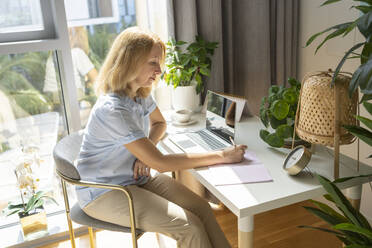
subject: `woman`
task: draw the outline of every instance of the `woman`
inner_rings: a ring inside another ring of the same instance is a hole
[[[77,163],[77,167],[83,179],[98,182],[125,185],[132,194],[134,203],[137,227],[146,231],[163,233],[175,239],[179,247],[190,248],[226,247],[230,246],[219,226],[208,203],[185,187],[166,175],[159,174],[150,178],[149,167],[161,172],[194,168],[216,164],[240,162],[246,147],[242,145],[218,151],[201,154],[178,154],[164,155],[158,151],[155,145],[164,135],[166,128],[166,122],[149,93],[152,85],[161,73],[161,67],[165,53],[164,43],[155,35],[136,28],[128,28],[116,38],[99,73],[97,81],[97,93],[99,97],[92,111],[85,130],[82,145]],[[90,188],[77,188],[78,199],[81,206],[88,215],[101,220],[125,226],[130,226],[128,203],[122,192]]]

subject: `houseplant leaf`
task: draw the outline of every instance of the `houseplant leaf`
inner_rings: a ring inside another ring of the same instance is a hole
[[[367,102],[366,100],[364,103],[363,101],[363,105],[368,112],[368,113],[372,115],[372,103]]]
[[[320,209],[306,206],[304,206],[305,209],[315,215],[319,217],[319,218],[332,225],[336,225],[337,224],[342,223],[339,218],[333,216]]]
[[[334,226],[332,227],[338,230],[347,231],[348,231],[360,234],[366,237],[372,241],[372,231],[369,230],[365,228],[362,228],[350,223],[341,223]]]
[[[362,116],[356,116],[356,118],[369,128],[371,131],[372,129],[372,120]]]
[[[327,179],[325,177],[318,175],[316,175],[316,176],[323,187],[332,197],[335,202],[335,203],[342,211],[349,220],[353,223],[363,228],[363,224],[361,220],[360,220],[356,210],[351,206],[351,204],[345,197],[340,190]]]
[[[279,120],[283,120],[288,114],[289,110],[289,105],[283,100],[276,100],[273,104],[270,109],[271,113],[275,116],[275,118]]]
[[[270,134],[267,130],[261,129],[259,134],[261,139],[265,141],[267,140],[267,136]]]
[[[333,217],[340,223],[345,223],[350,221],[343,216],[337,212],[332,208],[325,204],[321,202],[313,200],[310,200],[311,202],[323,211],[329,215]]]
[[[317,52],[323,45],[323,44],[329,40],[341,35],[342,34],[343,34],[352,23],[348,22],[350,23],[348,23],[343,26],[342,26],[338,29],[327,36],[326,37],[317,47],[315,53],[317,53]]]
[[[338,66],[337,66],[332,78],[332,84],[334,84],[335,80],[343,65],[350,54],[355,50],[359,48],[365,44],[366,43],[362,42],[355,45],[346,52],[344,56],[339,63]]]
[[[281,138],[284,139],[292,136],[293,131],[292,127],[286,124],[282,124],[284,125],[280,125],[276,130],[276,134]]]
[[[371,35],[372,25],[372,12],[371,12],[364,14],[360,19],[360,20],[357,25],[360,32],[366,39]]]
[[[320,5],[323,6],[334,3],[341,1],[343,0],[328,0],[326,1],[322,4]]]
[[[337,30],[344,27],[349,27],[347,26],[352,24],[352,22],[346,22],[348,23],[339,24],[326,29],[322,31],[317,33],[310,37],[306,43],[306,46],[305,47],[309,46],[317,37],[333,29],[337,29]]]
[[[284,144],[284,139],[283,139],[276,134],[277,133],[271,133],[273,134],[269,134],[266,138],[266,142],[271,146],[276,147],[278,148],[283,146]]]
[[[348,131],[354,135],[355,136],[356,136],[369,145],[372,146],[372,132],[371,132],[364,128],[357,126],[347,125],[342,126]]]

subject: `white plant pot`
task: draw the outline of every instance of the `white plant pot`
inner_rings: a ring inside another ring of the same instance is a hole
[[[200,94],[196,94],[196,89],[195,85],[191,85],[193,86],[178,86],[177,88],[173,88],[172,91],[172,101],[173,109],[177,111],[177,110],[186,109],[196,112],[199,110],[200,100]]]

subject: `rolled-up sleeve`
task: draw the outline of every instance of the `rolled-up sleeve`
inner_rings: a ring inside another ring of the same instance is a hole
[[[150,114],[155,110],[157,106],[156,107],[156,103],[151,95],[150,95],[146,98],[145,99],[145,105],[146,111],[145,115],[149,115]]]
[[[139,139],[146,137],[144,131],[139,125],[137,121],[133,117],[133,113],[129,110],[124,110],[106,110],[103,118],[105,118],[104,125],[104,130],[105,135],[107,135],[109,139],[114,140],[122,145],[127,144]]]

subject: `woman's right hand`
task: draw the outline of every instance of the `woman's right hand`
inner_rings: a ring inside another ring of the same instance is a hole
[[[223,163],[236,163],[241,162],[244,158],[244,154],[247,147],[246,145],[235,145],[237,146],[232,146],[224,149],[223,151],[222,149],[223,159]]]

